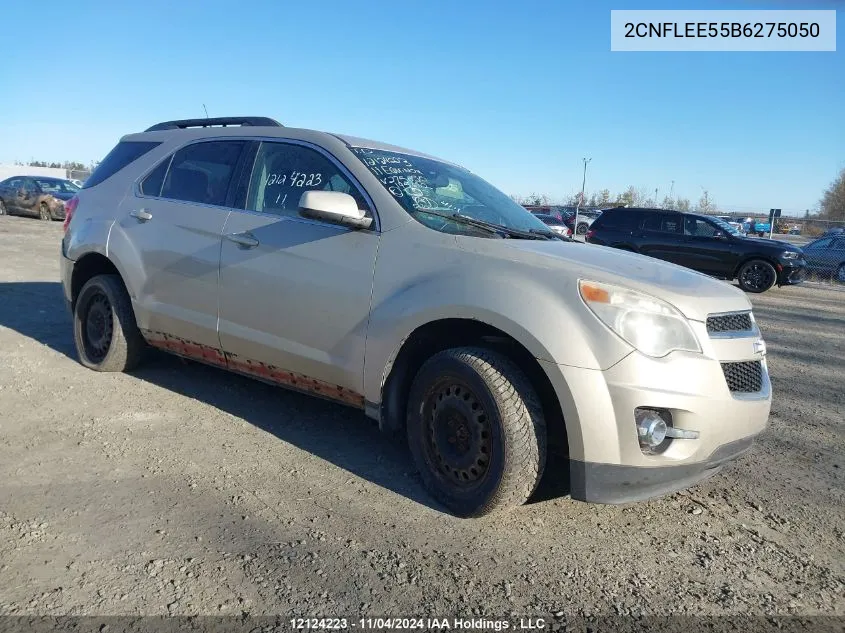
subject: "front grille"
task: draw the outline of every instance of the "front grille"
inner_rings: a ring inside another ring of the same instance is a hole
[[[723,371],[728,387],[731,392],[747,393],[756,393],[762,390],[763,376],[762,361],[746,361],[744,362],[725,362],[721,363]]]
[[[709,333],[736,332],[752,330],[752,322],[750,312],[744,312],[742,313],[733,313],[720,315],[708,316],[706,320],[706,328]]]

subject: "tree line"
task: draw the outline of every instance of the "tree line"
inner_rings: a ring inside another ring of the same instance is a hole
[[[26,162],[19,161],[15,161],[14,165],[23,166],[27,166],[49,168],[62,169],[78,171],[93,171],[97,164],[97,162],[93,162],[88,165],[86,165],[78,161],[62,161],[64,162],[31,160]]]
[[[838,176],[824,192],[819,207],[820,207],[818,217],[825,220],[840,222],[845,221],[845,167],[840,172]]]

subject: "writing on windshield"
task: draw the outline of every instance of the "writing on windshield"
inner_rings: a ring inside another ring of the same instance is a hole
[[[452,223],[444,224],[442,214],[458,213],[473,219],[521,231],[539,231],[548,232],[548,228],[539,220],[501,191],[469,171],[446,162],[411,154],[355,146],[352,150],[356,156],[378,179],[399,204],[417,219],[433,229],[451,232],[466,232],[466,227],[461,228]],[[441,213],[435,222],[421,216],[426,210]]]

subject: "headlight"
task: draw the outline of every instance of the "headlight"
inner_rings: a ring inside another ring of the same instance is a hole
[[[603,323],[624,340],[641,352],[653,357],[662,357],[675,350],[702,352],[699,344],[687,320],[678,310],[668,303],[649,295],[621,287],[585,280],[579,280],[579,292],[586,305]]]
[[[791,251],[786,251],[781,254],[781,257],[784,259],[790,260],[797,259],[800,255],[802,253]]]

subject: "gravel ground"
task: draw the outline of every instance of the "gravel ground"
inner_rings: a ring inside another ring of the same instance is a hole
[[[694,489],[649,502],[625,506],[592,506],[569,500],[552,464],[538,501],[506,515],[465,521],[447,515],[423,493],[406,450],[382,437],[362,413],[160,354],[132,375],[97,374],[77,364],[57,274],[61,224],[0,217],[0,615],[94,615],[229,614],[447,616],[546,614],[557,618],[601,614],[845,614],[845,364],[845,292],[816,286],[776,289],[752,300],[768,345],[775,398],[769,427],[752,452]]]

